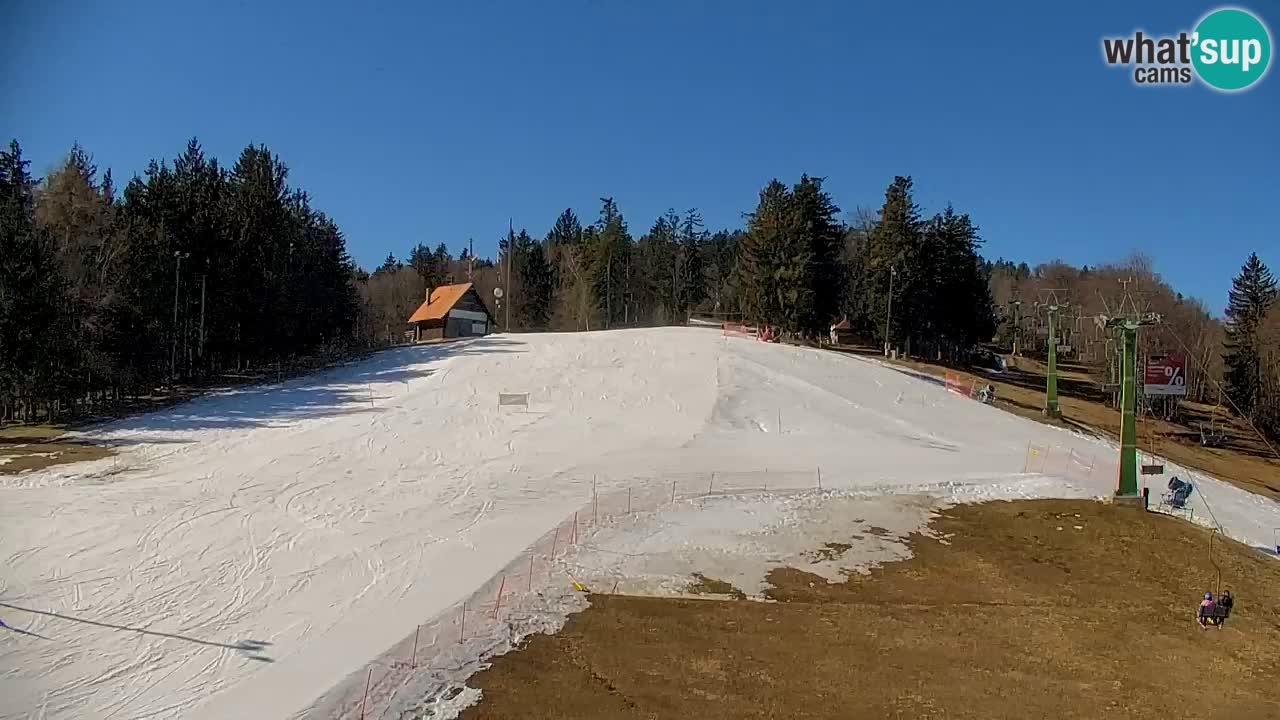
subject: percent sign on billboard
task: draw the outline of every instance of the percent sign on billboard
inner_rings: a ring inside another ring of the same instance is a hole
[[[1144,393],[1149,396],[1186,396],[1186,379],[1185,356],[1178,354],[1149,356],[1145,369],[1144,378]]]

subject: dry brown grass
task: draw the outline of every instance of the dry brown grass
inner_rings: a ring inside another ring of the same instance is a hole
[[[777,603],[597,595],[557,636],[536,636],[471,679],[484,698],[461,715],[468,720],[538,717],[564,719],[696,718],[702,720],[749,718],[1075,718],[1279,718],[1280,634],[1280,563],[1235,543],[1215,541],[1215,561],[1238,600],[1235,613],[1223,629],[1201,630],[1191,619],[1200,594],[1217,582],[1204,530],[1164,516],[1084,501],[1029,501],[956,507],[932,525],[949,544],[916,535],[913,558],[834,585],[798,569],[781,569],[770,574]]]
[[[36,470],[56,465],[104,458],[115,453],[111,448],[73,440],[63,439],[64,429],[58,426],[38,425],[20,425],[0,428],[0,474],[13,475],[29,470]]]

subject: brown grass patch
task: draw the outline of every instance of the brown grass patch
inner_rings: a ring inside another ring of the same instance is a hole
[[[717,595],[729,597],[738,600],[746,600],[746,594],[726,581],[707,577],[698,572],[693,575],[694,581],[690,583],[686,590],[689,594],[700,595]]]
[[[12,426],[0,428],[0,475],[15,475],[27,470],[35,470],[57,465],[104,458],[115,454],[111,448],[81,441],[64,439],[64,430],[58,426],[32,425],[28,426]]]
[[[820,548],[810,553],[813,563],[818,563],[826,561],[832,561],[838,559],[853,546],[847,543],[827,542]],[[862,537],[855,533],[852,539],[859,539]]]
[[[791,567],[772,572],[774,603],[593,595],[590,608],[572,618],[558,636],[533,636],[521,650],[495,659],[492,667],[471,679],[485,697],[462,718],[699,718],[1056,718],[1280,718],[1274,679],[1280,675],[1280,607],[1280,563],[1242,545],[1215,540],[1215,562],[1238,599],[1235,613],[1224,629],[1201,630],[1192,620],[1200,595],[1218,581],[1208,554],[1208,532],[1167,517],[1088,501],[1028,501],[955,507],[933,523],[935,533],[949,541],[912,536],[914,557],[835,584]]]

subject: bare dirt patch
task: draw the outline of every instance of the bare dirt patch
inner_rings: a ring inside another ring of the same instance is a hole
[[[713,596],[718,595],[725,596],[740,600],[746,598],[746,594],[726,581],[715,578],[709,578],[701,574],[695,574],[687,590],[690,594],[699,595],[708,595]]]
[[[115,454],[111,448],[81,441],[65,439],[63,429],[55,426],[11,426],[0,429],[0,475],[14,475],[27,470],[35,470],[57,465],[104,458]]]
[[[794,567],[771,572],[775,603],[599,595],[556,636],[533,636],[520,651],[494,659],[493,666],[470,680],[485,695],[463,718],[980,718],[1280,718],[1280,700],[1274,685],[1280,669],[1280,563],[1242,545],[1216,539],[1211,560],[1208,532],[1168,517],[1091,502],[1045,500],[954,507],[932,523],[933,537],[911,536],[913,557],[834,584]],[[1193,621],[1193,609],[1204,591],[1217,589],[1218,571],[1237,598],[1236,611],[1223,629],[1201,630]]]
[[[822,562],[826,562],[836,560],[853,547],[850,543],[828,542],[821,547],[811,553],[812,561],[814,564]],[[861,535],[853,534],[852,539],[860,539]]]

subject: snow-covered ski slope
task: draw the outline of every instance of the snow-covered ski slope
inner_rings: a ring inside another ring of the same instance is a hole
[[[588,499],[594,479],[602,493],[691,472],[820,473],[827,488],[946,486],[958,497],[1109,494],[1114,472],[1095,472],[1090,481],[1023,474],[1028,443],[1073,450],[1113,469],[1116,455],[1104,443],[1034,423],[949,393],[937,382],[863,358],[721,336],[715,329],[671,328],[574,334],[510,335],[385,351],[359,363],[277,385],[228,392],[100,428],[88,435],[120,446],[118,458],[0,478],[0,620],[43,637],[0,631],[0,718],[278,718],[292,715],[444,608],[462,599]],[[1280,522],[1280,505],[1205,477],[1197,483],[1217,518],[1233,535],[1257,545],[1269,545]],[[498,392],[529,392],[530,408],[497,407]]]

